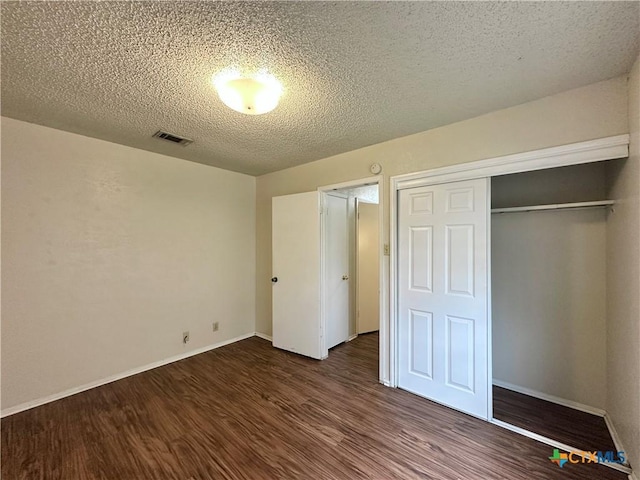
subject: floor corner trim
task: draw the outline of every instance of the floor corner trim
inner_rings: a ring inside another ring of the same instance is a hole
[[[612,439],[615,447],[617,451],[621,451],[626,452],[623,444],[621,439],[616,430],[613,422],[609,414],[607,412],[604,417],[605,423]],[[634,480],[638,480],[638,479],[634,472],[631,472],[630,477]]]
[[[254,335],[262,339],[272,342],[273,340],[272,336],[270,336],[260,332],[255,332]]]

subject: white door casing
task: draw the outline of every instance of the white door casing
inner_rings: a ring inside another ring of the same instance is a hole
[[[379,289],[380,275],[379,228],[379,205],[357,200],[357,273],[356,277],[357,287],[357,334],[366,333],[379,330],[380,322],[380,293]]]
[[[272,290],[273,346],[279,348],[317,359],[322,358],[322,336],[320,314],[320,194],[316,191],[272,198]]]
[[[348,198],[326,194],[324,211],[325,217],[325,273],[324,288],[326,339],[325,349],[329,349],[348,340],[349,334],[349,284],[350,280],[348,202]]]
[[[435,401],[484,419],[489,418],[489,365],[488,311],[489,303],[489,205],[489,179],[472,180],[412,188],[399,191],[398,232],[398,386]]]

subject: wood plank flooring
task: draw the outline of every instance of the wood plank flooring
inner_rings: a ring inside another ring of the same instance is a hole
[[[617,451],[607,428],[604,418],[509,390],[494,386],[493,393],[494,418],[556,440],[585,451]]]
[[[316,361],[271,348],[268,342],[255,337],[3,419],[1,424],[2,478],[6,480],[139,479],[418,479],[581,480],[585,479],[626,480],[625,474],[594,464],[565,465],[562,469],[549,461],[552,448],[506,430],[420,398],[405,391],[386,388],[377,382],[377,334],[365,335],[332,350],[328,360]]]

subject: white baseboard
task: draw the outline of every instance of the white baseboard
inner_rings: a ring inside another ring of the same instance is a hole
[[[605,422],[613,441],[617,451],[624,451],[620,438],[616,431],[612,421],[609,415],[605,414],[604,418]]]
[[[139,367],[92,382],[51,395],[4,409],[0,413],[0,418],[2,418],[70,396],[131,376],[162,366],[200,354],[233,343],[252,337],[255,333],[249,333],[221,342],[155,362]]]
[[[358,334],[357,333],[352,335],[347,339],[347,342],[349,342],[353,340],[358,337]]]
[[[621,440],[609,415],[610,414],[605,414],[604,419],[607,427],[616,449],[618,451],[629,452],[625,449]],[[633,471],[629,477],[633,480],[639,480]],[[628,457],[627,459],[626,459],[628,464]]]
[[[604,420],[615,446],[616,451],[622,451],[626,452],[622,443],[609,416],[605,410],[589,406],[569,400],[564,399],[498,380],[493,379],[493,385],[537,398],[568,407],[581,411],[603,417]],[[537,434],[526,434],[520,431],[521,429],[513,426],[505,427],[504,422],[494,419],[492,422],[499,425],[535,439],[551,445],[548,441],[541,440]],[[632,471],[629,476],[630,480],[639,480]],[[628,465],[621,465],[623,472],[628,473]],[[562,448],[562,445],[552,445]]]
[[[605,417],[605,410],[558,397],[530,389],[499,380],[493,379],[493,385],[527,395],[536,398],[544,400],[595,415]]]
[[[268,341],[271,342],[273,341],[272,336],[267,335],[256,331],[254,335],[258,337]]]
[[[544,436],[540,435],[529,430],[518,427],[494,418],[489,421],[498,426],[532,439],[567,452],[576,451],[580,451],[583,450]],[[631,476],[633,473],[628,465],[624,465],[610,462],[605,462],[601,465],[614,469]]]

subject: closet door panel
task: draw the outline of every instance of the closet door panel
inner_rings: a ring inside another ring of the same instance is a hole
[[[488,179],[482,179],[407,189],[399,192],[399,306],[398,317],[399,387],[420,395],[482,418],[488,417],[488,292]]]

